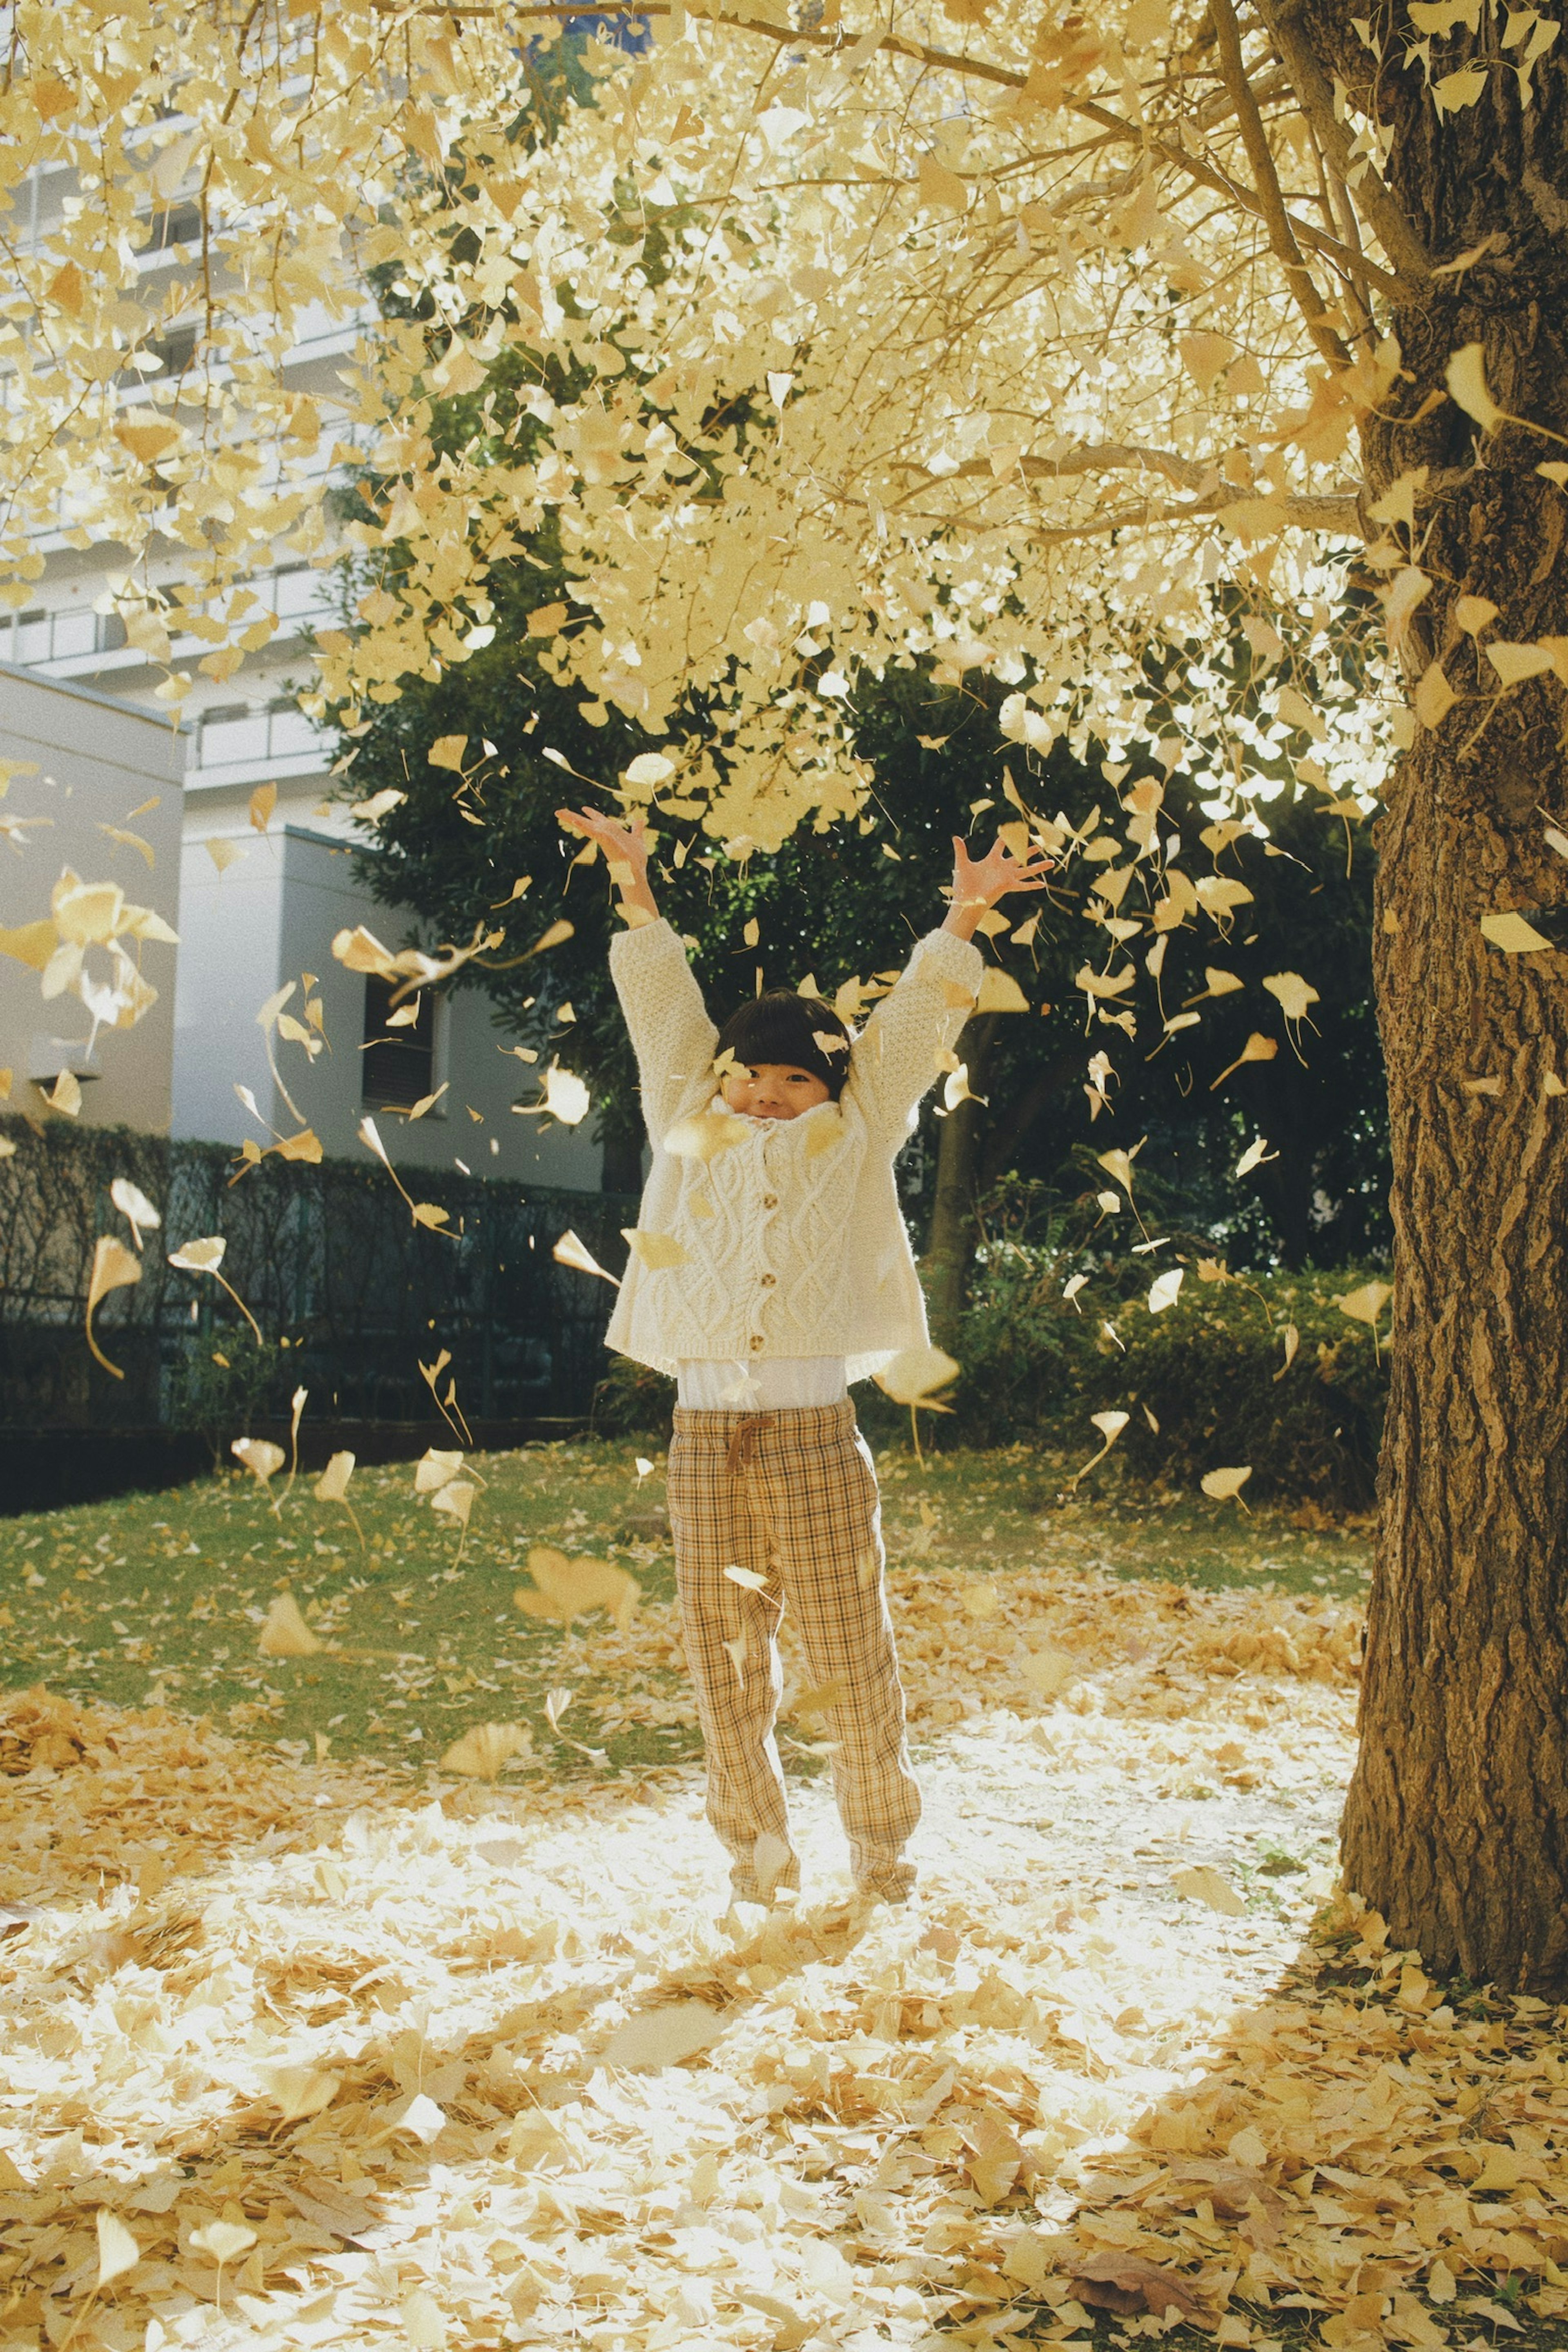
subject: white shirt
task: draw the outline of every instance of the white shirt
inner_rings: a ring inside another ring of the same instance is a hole
[[[832,1405],[847,1399],[847,1360],[841,1356],[763,1359],[750,1365],[739,1360],[685,1359],[678,1363],[678,1402],[682,1407],[701,1410],[772,1411]]]

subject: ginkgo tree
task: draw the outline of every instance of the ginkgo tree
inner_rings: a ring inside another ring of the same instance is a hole
[[[1568,1730],[1561,1234],[1564,1021],[1550,908],[1563,888],[1564,772],[1568,72],[1551,16],[1482,0],[1130,0],[1085,20],[1029,0],[886,5],[646,0],[630,36],[584,44],[584,101],[530,132],[529,62],[574,12],[572,3],[444,8],[155,0],[112,17],[89,0],[22,0],[0,110],[6,184],[49,165],[70,194],[28,243],[13,193],[1,551],[24,597],[42,529],[123,550],[121,606],[132,638],[157,652],[174,604],[221,678],[262,630],[246,579],[276,549],[331,555],[320,469],[350,444],[372,451],[378,503],[347,527],[361,557],[402,551],[321,646],[322,695],[348,714],[462,660],[494,630],[488,567],[553,516],[571,593],[542,602],[530,626],[588,716],[633,719],[649,748],[605,785],[700,824],[738,854],[861,806],[851,718],[862,674],[925,656],[956,684],[979,673],[1006,687],[1003,727],[1021,750],[1104,744],[1126,878],[1086,958],[1087,1053],[1125,1051],[1121,970],[1237,905],[1215,856],[1163,815],[1160,778],[1185,768],[1217,809],[1243,801],[1258,749],[1296,742],[1298,787],[1327,806],[1384,795],[1376,976],[1391,1092],[1398,1283],[1382,1560],[1372,1609],[1363,1750],[1344,1832],[1347,1877],[1431,1963],[1538,1991],[1568,1985]],[[351,310],[377,269],[403,310],[367,327],[340,415],[289,390],[285,359],[310,318]],[[1387,688],[1350,694],[1324,669],[1331,572],[1350,551],[1383,602]],[[1261,658],[1300,643],[1263,711],[1234,708],[1205,656],[1216,585],[1248,598]],[[431,404],[494,382],[517,406],[508,453],[437,444]],[[194,207],[185,265],[149,300],[134,254],[175,201]],[[1185,691],[1149,694],[1151,644],[1185,663]]]

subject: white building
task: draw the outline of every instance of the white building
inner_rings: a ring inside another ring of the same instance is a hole
[[[156,704],[145,710],[0,664],[0,751],[8,778],[0,808],[0,929],[19,929],[49,915],[51,889],[64,867],[89,880],[116,882],[128,900],[155,908],[173,923],[181,859],[183,739]],[[169,1128],[174,1087],[177,949],[149,941],[141,951],[141,971],[158,997],[133,1027],[94,1034],[91,1015],[74,993],[43,998],[38,970],[8,955],[0,957],[0,1067],[12,1073],[6,1108],[43,1115],[43,1097],[68,1069],[81,1084],[80,1121],[162,1131]]]
[[[195,635],[174,638],[174,667],[192,678],[177,738],[157,693],[164,670],[131,643],[112,606],[117,549],[109,542],[80,548],[63,530],[39,541],[46,565],[26,610],[0,619],[0,662],[56,694],[60,763],[99,730],[103,745],[179,743],[164,752],[166,790],[183,800],[177,911],[170,843],[149,896],[181,934],[173,1010],[172,1082],[162,1094],[132,1081],[110,1093],[108,1073],[137,1034],[118,1034],[100,1044],[99,1113],[194,1139],[268,1141],[235,1091],[245,1086],[274,1130],[287,1135],[300,1124],[273,1082],[257,1011],[290,980],[292,1017],[304,1017],[303,974],[313,973],[329,1048],[310,1064],[299,1045],[273,1043],[284,1087],[330,1154],[361,1154],[357,1123],[371,1109],[394,1160],[582,1189],[597,1189],[602,1158],[588,1121],[574,1131],[512,1111],[538,1090],[478,987],[426,992],[416,1030],[384,1030],[385,990],[333,961],[333,933],[363,924],[395,950],[415,939],[414,917],[377,903],[352,873],[350,819],[327,798],[337,746],[300,713],[291,687],[310,677],[315,627],[338,619],[331,577],[279,546],[251,581],[258,605],[279,621],[271,641],[221,684],[199,670],[208,646]],[[329,414],[342,393],[337,375],[363,324],[321,317],[287,360],[289,388],[319,396]],[[140,265],[151,279],[191,266],[196,207],[177,203],[160,217]],[[31,233],[47,232],[70,184],[63,169],[43,166],[30,179]],[[47,891],[26,894],[15,869],[7,870],[0,924],[47,911]],[[16,978],[37,997],[37,975],[0,960],[1,1008],[8,1013]],[[277,803],[265,834],[251,824],[251,795],[261,785],[276,786]],[[133,885],[103,843],[83,866]],[[190,352],[178,331],[164,340],[164,366],[177,373]],[[397,1111],[435,1092],[440,1099],[416,1122]],[[29,846],[26,859],[35,880],[46,853]],[[181,576],[179,551],[169,550],[168,578]]]

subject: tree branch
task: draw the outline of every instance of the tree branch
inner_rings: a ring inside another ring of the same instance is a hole
[[[1359,159],[1352,158],[1350,132],[1336,112],[1332,90],[1303,34],[1300,20],[1300,0],[1254,0],[1254,5],[1284,64],[1297,99],[1331,168],[1349,187]],[[1432,264],[1420,235],[1368,159],[1354,184],[1354,200],[1397,271],[1417,286],[1429,280]]]
[[[1268,218],[1262,197],[1205,159],[1189,154],[1174,140],[1154,137],[1092,100],[1067,100],[1067,110],[1098,125],[1118,142],[1151,148],[1174,168],[1260,218]],[[1028,77],[1022,71],[887,35],[875,43],[876,51],[1015,91],[1023,91]],[[1348,275],[1361,275],[1385,295],[1408,297],[1413,290],[1403,279],[1355,254],[1339,239],[1285,212],[1276,180],[1275,192],[1286,225],[1298,244],[1318,253]],[[837,53],[851,46],[838,30],[795,29],[716,9],[698,20],[786,45]],[[604,16],[668,18],[679,0],[605,0],[597,13]],[[517,19],[567,19],[583,16],[582,0],[535,0],[509,12]],[[508,12],[501,6],[450,6],[441,4],[420,6],[416,13],[438,16],[490,18]],[[395,9],[398,0],[371,0],[377,9]]]
[[[1247,74],[1238,23],[1230,0],[1209,0],[1222,73],[1237,106],[1238,128],[1252,167],[1269,241],[1316,347],[1336,373],[1349,368],[1352,355],[1341,337],[1327,320],[1323,300],[1303,258],[1291,218],[1286,208],[1257,100]]]

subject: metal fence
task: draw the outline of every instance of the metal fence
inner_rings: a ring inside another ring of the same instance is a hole
[[[166,1254],[189,1239],[225,1236],[223,1270],[270,1341],[288,1340],[253,1408],[260,1418],[285,1414],[295,1384],[310,1389],[310,1413],[362,1423],[427,1420],[433,1401],[418,1367],[448,1349],[460,1403],[470,1418],[497,1421],[585,1413],[605,1364],[602,1336],[612,1301],[607,1285],[552,1263],[552,1245],[571,1226],[612,1271],[626,1260],[619,1229],[635,1223],[636,1202],[612,1195],[536,1189],[420,1171],[416,1192],[449,1211],[448,1234],[416,1227],[384,1170],[331,1160],[314,1167],[269,1160],[232,1183],[236,1160],[219,1147],[9,1118],[0,1127],[16,1151],[0,1160],[0,1423],[12,1430],[168,1426],[179,1420],[191,1370],[245,1336],[243,1321],[211,1278],[171,1267]],[[101,1347],[124,1378],[106,1374],[89,1355],[83,1329],[95,1241],[104,1232],[132,1241],[109,1190],[115,1178],[129,1178],[160,1211],[161,1230],[146,1236],[141,1283],[109,1295],[94,1318]]]

